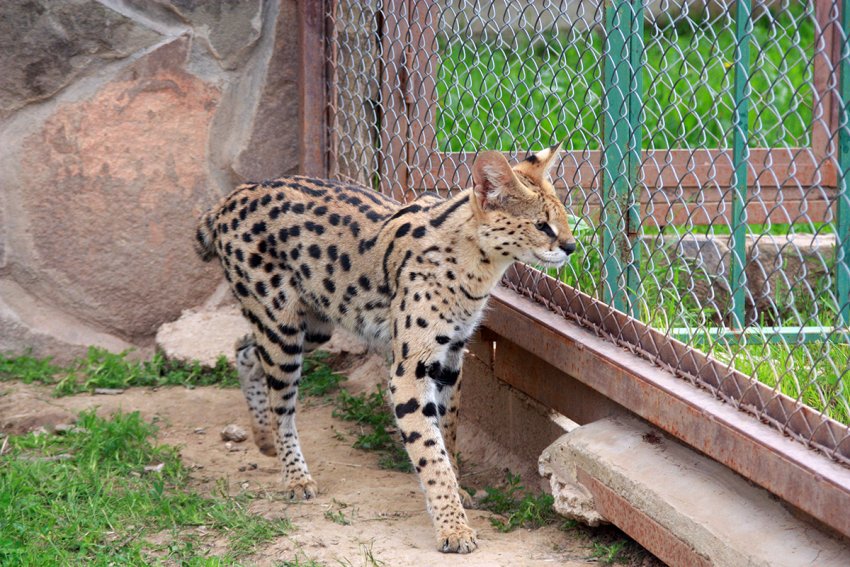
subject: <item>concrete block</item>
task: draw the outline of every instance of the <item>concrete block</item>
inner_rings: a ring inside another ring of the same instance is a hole
[[[540,459],[540,472],[550,480],[559,513],[592,524],[601,517],[613,522],[664,561],[672,565],[758,566],[769,567],[792,566],[850,566],[850,548],[846,541],[833,538],[797,517],[773,496],[720,464],[699,454],[646,423],[636,419],[619,417],[602,420],[580,427],[561,437],[544,451]]]

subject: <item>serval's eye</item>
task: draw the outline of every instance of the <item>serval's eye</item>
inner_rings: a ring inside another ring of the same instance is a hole
[[[556,236],[548,222],[543,221],[539,221],[535,225],[537,229],[541,231],[548,236],[552,238]]]

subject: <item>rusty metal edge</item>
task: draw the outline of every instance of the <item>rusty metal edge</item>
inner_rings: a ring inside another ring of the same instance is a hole
[[[767,421],[784,433],[846,465],[850,465],[850,428],[747,376],[728,365],[625,314],[604,303],[528,266],[517,264],[506,275],[505,282],[508,286],[568,318],[572,318],[594,329],[642,357],[701,387],[708,389],[712,394],[761,420]]]
[[[505,288],[496,288],[483,326],[496,334],[504,337],[710,457],[742,475],[845,536],[850,535],[850,470],[784,435],[776,429],[755,419],[702,389],[626,349],[602,338],[542,306]]]
[[[690,567],[711,567],[711,562],[652,518],[647,515],[581,468],[577,468],[577,479],[592,495],[596,509],[608,520],[628,534],[644,547],[667,564],[675,566],[686,565]]]

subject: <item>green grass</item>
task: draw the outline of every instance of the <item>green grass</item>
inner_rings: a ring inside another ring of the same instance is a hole
[[[97,417],[93,410],[79,414],[77,429],[64,435],[28,435],[8,438],[7,453],[0,458],[0,565],[146,565],[157,562],[193,565],[231,564],[264,543],[290,531],[289,520],[268,520],[247,511],[252,496],[246,493],[235,496],[203,496],[187,488],[188,470],[181,464],[177,448],[154,444],[155,426],[142,420],[138,413],[115,413],[108,419]],[[213,538],[224,538],[228,550],[220,557],[210,557],[205,542]],[[159,472],[145,472],[145,466],[163,464]]]
[[[65,396],[83,392],[92,392],[97,388],[120,389],[131,387],[156,387],[178,385],[190,387],[216,385],[224,387],[238,387],[238,376],[228,363],[225,357],[220,357],[213,369],[204,368],[196,362],[190,364],[166,360],[159,352],[147,361],[133,361],[128,359],[129,352],[116,354],[91,346],[84,357],[65,367],[54,365],[50,359],[39,359],[28,355],[20,356],[0,355],[0,380],[19,380],[25,383],[40,383],[54,386],[54,395]]]
[[[533,529],[552,523],[559,519],[553,508],[554,499],[551,495],[543,493],[536,494],[527,490],[520,483],[520,475],[514,475],[508,472],[505,485],[501,487],[485,487],[486,496],[481,500],[481,507],[501,516],[490,520],[492,525],[501,532],[509,532],[519,528]]]
[[[694,292],[696,283],[712,288],[710,278],[693,263],[679,258],[673,250],[651,245],[642,246],[637,272],[640,281],[637,290],[639,320],[663,331],[674,328],[694,328],[694,340],[684,340],[741,371],[844,424],[850,424],[850,372],[848,368],[850,346],[821,339],[800,344],[791,339],[784,343],[766,344],[749,344],[732,339],[699,340],[701,329],[731,325],[729,294],[714,286],[715,297],[711,300]],[[829,328],[836,324],[838,310],[830,294],[834,279],[834,257],[823,260],[825,273],[807,275],[806,282],[810,290],[799,285],[789,286],[779,277],[772,280],[772,308],[758,312],[748,326],[779,327],[822,326]],[[564,269],[554,276],[584,292],[598,298],[603,298],[601,273],[603,262],[597,233],[586,226],[575,235],[579,241],[579,253],[573,255]],[[766,226],[751,228],[751,235],[763,229],[782,240],[782,235],[797,233],[797,225],[784,225],[772,231]],[[684,232],[668,226],[670,236],[681,236]],[[824,231],[824,226],[812,226],[813,230]],[[748,318],[753,312],[750,305]]]
[[[598,149],[600,144],[603,83],[601,59],[603,47],[601,34],[576,29],[572,32],[544,32],[531,40],[524,34],[485,35],[471,42],[466,35],[441,38],[437,86],[438,97],[437,142],[440,151],[475,151],[480,149],[529,150],[554,140],[565,140],[567,149]],[[643,63],[643,148],[668,148],[731,147],[733,111],[732,86],[735,39],[734,23],[724,18],[709,20],[697,15],[674,26],[645,25]],[[813,8],[795,4],[775,15],[760,12],[752,32],[749,127],[751,147],[807,146],[812,122],[811,62],[814,52]]]
[[[339,391],[333,415],[340,419],[356,423],[360,429],[353,447],[369,451],[375,451],[380,454],[379,466],[385,469],[409,472],[413,470],[410,460],[395,431],[395,419],[390,411],[384,391],[380,386],[370,394],[353,395],[344,390]]]
[[[327,364],[328,353],[321,351],[316,351],[304,359],[302,372],[303,376],[299,388],[299,398],[310,397],[316,397],[320,398],[325,397],[339,388],[340,383],[347,378],[334,372],[332,368]]]

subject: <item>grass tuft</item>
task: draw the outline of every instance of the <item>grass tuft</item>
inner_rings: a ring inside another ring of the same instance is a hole
[[[333,412],[334,417],[357,423],[361,429],[354,444],[356,448],[380,453],[379,466],[384,469],[409,472],[413,470],[410,460],[395,431],[395,420],[389,409],[384,391],[380,386],[370,394],[353,395],[344,390],[339,391],[336,401],[336,408]]]
[[[54,365],[50,358],[40,359],[28,355],[13,357],[0,355],[0,380],[20,380],[25,383],[40,383],[54,386],[54,395],[64,396],[93,391],[98,388],[122,389],[132,387],[158,387],[174,385],[192,387],[216,385],[223,387],[238,387],[238,377],[224,356],[220,357],[212,369],[202,367],[199,362],[187,363],[167,360],[158,352],[148,361],[128,361],[129,351],[115,354],[101,348],[89,347],[86,356],[65,367]]]
[[[329,356],[328,352],[317,351],[304,359],[302,372],[303,376],[299,388],[299,398],[310,397],[324,397],[338,389],[341,382],[347,379],[339,374],[335,373],[326,361]]]
[[[291,530],[289,520],[270,520],[248,513],[249,495],[231,498],[205,497],[187,488],[188,470],[181,464],[177,448],[154,444],[155,426],[142,420],[138,413],[117,413],[106,419],[99,417],[92,410],[80,413],[75,429],[62,436],[31,434],[9,438],[8,452],[0,458],[0,564],[34,564],[146,565],[158,560],[182,564],[209,555],[208,538],[226,537],[228,551],[219,559],[227,563],[250,553],[259,545]],[[203,564],[215,564],[216,558],[211,558]],[[144,467],[157,466],[155,472]]]
[[[538,528],[554,522],[559,518],[553,508],[554,499],[551,495],[543,493],[534,494],[524,488],[520,483],[520,476],[507,472],[506,486],[499,488],[489,487],[485,488],[486,496],[481,502],[482,508],[500,515],[503,518],[491,518],[491,524],[498,530],[502,532],[509,532],[521,527],[531,529]]]

